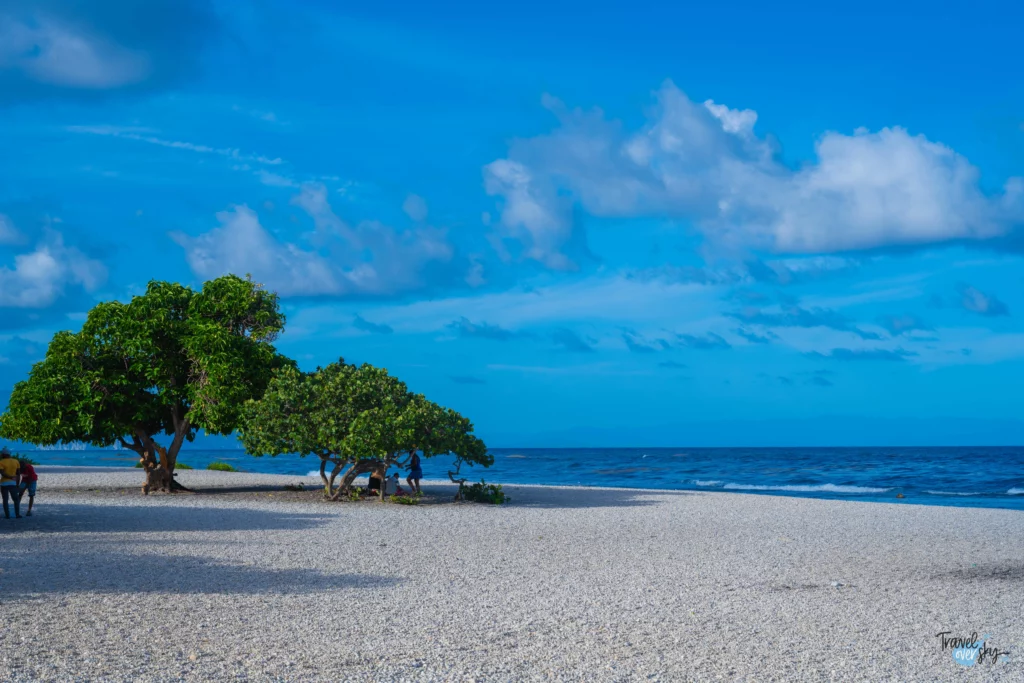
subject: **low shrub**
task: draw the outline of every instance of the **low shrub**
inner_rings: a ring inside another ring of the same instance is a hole
[[[464,483],[460,484],[459,493],[462,499],[470,501],[499,505],[511,501],[511,498],[504,493],[501,485],[487,485],[483,479],[481,482],[468,485]]]
[[[415,505],[419,504],[419,497],[405,496],[392,495],[388,498],[391,502],[403,505]]]
[[[14,458],[20,461],[34,466],[39,465],[39,462],[29,457],[18,454],[14,454]]]
[[[228,463],[220,461],[216,461],[209,464],[206,469],[208,470],[230,472],[237,472],[238,470],[234,467]]]
[[[282,488],[286,491],[300,492],[305,490],[303,484],[299,483],[294,484],[287,484]]]

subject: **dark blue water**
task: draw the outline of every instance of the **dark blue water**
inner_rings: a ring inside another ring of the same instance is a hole
[[[490,468],[465,468],[471,478],[503,483],[602,486],[718,491],[887,502],[1024,509],[1024,447],[944,448],[735,448],[661,449],[492,449],[496,464]],[[191,450],[184,448],[178,460],[200,469],[217,459],[246,471],[305,475],[318,467],[316,459],[294,456],[252,457],[239,450]],[[30,457],[44,464],[131,466],[137,461],[132,453],[111,451],[36,451]],[[424,460],[424,477],[445,479],[450,458]]]

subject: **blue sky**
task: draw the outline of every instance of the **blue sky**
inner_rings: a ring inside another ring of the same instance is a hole
[[[1012,3],[863,3],[855,8],[798,3],[490,3],[208,3],[191,0],[81,2],[12,0],[0,10],[0,401],[43,353],[53,331],[76,328],[93,302],[139,293],[151,278],[196,284],[224,273],[248,274],[280,292],[290,321],[279,347],[309,369],[338,359],[383,365],[420,391],[467,414],[493,446],[1013,444],[1024,443],[1024,84],[1016,32],[1024,16]]]

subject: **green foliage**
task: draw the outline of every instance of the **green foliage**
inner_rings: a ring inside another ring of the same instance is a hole
[[[220,461],[216,461],[209,464],[206,469],[214,471],[237,472],[238,470],[230,464],[225,462]]]
[[[419,504],[419,497],[409,496],[404,496],[392,495],[388,498],[391,502],[403,505],[415,505]]]
[[[470,501],[500,505],[507,502],[511,502],[511,497],[506,496],[501,485],[487,485],[484,480],[479,481],[481,482],[468,485],[464,483],[460,484],[459,492],[462,498]]]
[[[297,492],[301,492],[305,490],[304,486],[300,483],[294,484],[287,484],[282,487],[286,491]]]
[[[29,464],[34,466],[39,465],[39,462],[31,458],[15,453],[13,457],[23,463]]]
[[[0,437],[40,444],[78,441],[105,448],[117,442],[141,454],[158,450],[150,439],[157,434],[173,435],[168,457],[172,462],[183,442],[193,440],[198,429],[217,434],[230,434],[237,425],[244,401],[261,395],[274,369],[293,364],[275,351],[272,343],[285,324],[276,297],[248,279],[226,276],[207,282],[199,292],[175,283],[151,281],[145,292],[126,303],[114,301],[97,304],[89,313],[80,333],[58,332],[51,341],[44,359],[33,366],[28,378],[14,386],[7,412],[0,417]]]
[[[472,464],[490,465],[494,463],[482,441],[472,434],[473,428],[469,420],[410,391],[405,384],[382,369],[366,364],[357,367],[340,361],[306,374],[289,365],[275,372],[261,399],[248,401],[243,408],[239,439],[249,453],[276,455],[288,453],[310,454],[344,463],[362,460],[391,460],[412,450],[420,450],[425,458],[451,453]]]

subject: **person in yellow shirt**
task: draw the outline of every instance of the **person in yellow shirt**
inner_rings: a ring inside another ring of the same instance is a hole
[[[20,509],[20,462],[11,456],[9,449],[4,446],[0,451],[0,494],[2,498],[5,517],[10,519],[9,499],[13,500],[16,518],[21,518]]]

